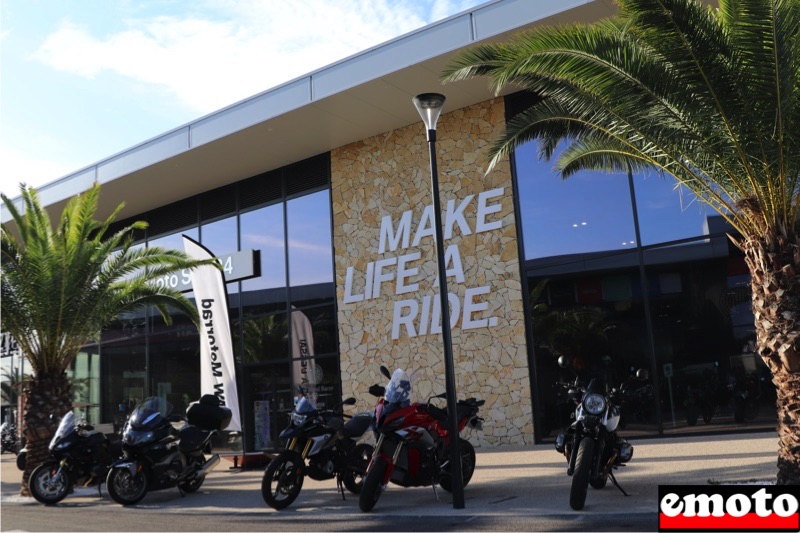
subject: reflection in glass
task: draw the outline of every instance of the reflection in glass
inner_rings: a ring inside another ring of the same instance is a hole
[[[243,338],[243,364],[249,364],[256,363],[268,360],[286,359],[289,353],[288,342],[288,325],[285,313],[278,313],[255,318],[245,319],[242,324]],[[234,331],[238,331],[238,328],[234,327]]]
[[[242,303],[245,316],[257,316],[286,308],[286,264],[283,213],[283,204],[276,204],[240,214],[241,250],[251,249],[260,251],[260,277],[242,281]]]
[[[224,256],[237,251],[237,220],[235,215],[227,218],[208,223],[203,224],[201,228],[201,243],[206,248],[216,257]]]
[[[333,283],[332,236],[329,191],[324,190],[287,201],[289,277],[290,285],[296,287],[307,285]]]
[[[553,171],[553,162],[541,161],[537,159],[535,143],[529,143],[515,150],[515,155],[525,254],[527,259],[611,250],[624,250],[635,246],[635,236],[628,184],[625,176],[585,171],[563,180]]]

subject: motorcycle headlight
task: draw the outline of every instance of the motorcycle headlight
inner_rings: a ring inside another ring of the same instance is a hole
[[[606,408],[606,402],[605,398],[601,395],[596,393],[591,393],[586,396],[583,401],[584,407],[588,413],[594,415],[598,415],[602,413]]]
[[[134,446],[154,440],[154,433],[151,431],[137,431],[129,430],[124,433],[123,439],[123,443],[130,446]]]
[[[304,423],[307,417],[306,415],[302,415],[295,412],[292,412],[290,416],[291,420],[294,424],[298,426]]]
[[[59,442],[52,448],[55,450],[60,450],[65,448],[68,447],[69,443],[65,442]]]

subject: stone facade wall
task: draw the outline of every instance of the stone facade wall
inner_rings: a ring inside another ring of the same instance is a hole
[[[442,333],[431,334],[433,314],[438,314],[436,256],[431,220],[425,219],[426,207],[432,203],[428,144],[422,122],[336,149],[331,153],[335,261],[343,395],[357,397],[359,407],[371,408],[376,400],[366,392],[370,385],[387,381],[378,371],[381,363],[390,369],[403,368],[412,375],[412,401],[423,401],[445,390]],[[448,262],[448,292],[458,297],[459,312],[452,331],[458,398],[474,397],[487,400],[479,415],[485,419],[484,430],[465,435],[477,446],[495,446],[533,443],[532,414],[511,174],[508,162],[503,160],[489,175],[484,175],[486,146],[504,124],[504,106],[501,97],[442,115],[437,126],[437,153],[443,217],[449,200],[454,202],[451,208],[453,232],[444,241],[454,255]],[[403,241],[402,227],[409,230]]]

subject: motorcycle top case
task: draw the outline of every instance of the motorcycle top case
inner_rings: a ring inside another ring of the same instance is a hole
[[[216,430],[220,431],[225,429],[230,423],[232,416],[231,410],[220,405],[216,397],[212,395],[205,395],[197,402],[191,403],[186,412],[188,424],[210,431]]]

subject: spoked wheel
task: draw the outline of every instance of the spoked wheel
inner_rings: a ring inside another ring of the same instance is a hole
[[[132,505],[137,503],[143,499],[147,491],[147,478],[144,471],[137,471],[133,473],[126,467],[112,469],[109,473],[107,480],[107,489],[111,497],[114,501],[123,505]]]
[[[354,494],[360,494],[362,489],[367,467],[374,450],[372,446],[365,443],[356,446],[348,456],[346,469],[341,473],[341,477],[343,484],[347,490]]]
[[[302,457],[296,452],[285,451],[272,460],[267,467],[262,479],[261,494],[265,502],[271,507],[279,510],[287,507],[293,503],[301,491],[304,479],[304,463]]]
[[[463,487],[467,486],[474,472],[476,461],[476,456],[474,448],[469,441],[460,438],[461,467],[463,483]],[[452,492],[452,477],[448,466],[439,481],[440,486],[447,492]]]
[[[575,469],[573,475],[570,496],[570,507],[575,510],[580,510],[584,507],[588,486],[595,442],[590,438],[583,438],[580,442],[576,458]]]
[[[381,457],[375,457],[371,467],[367,472],[359,498],[359,506],[362,511],[367,512],[372,510],[380,497],[383,490],[383,481],[388,465],[387,461]]]
[[[46,463],[37,467],[32,473],[29,480],[29,488],[32,496],[41,503],[48,505],[53,505],[61,501],[69,494],[72,484],[70,478],[65,469],[60,469],[59,464],[55,463]]]

